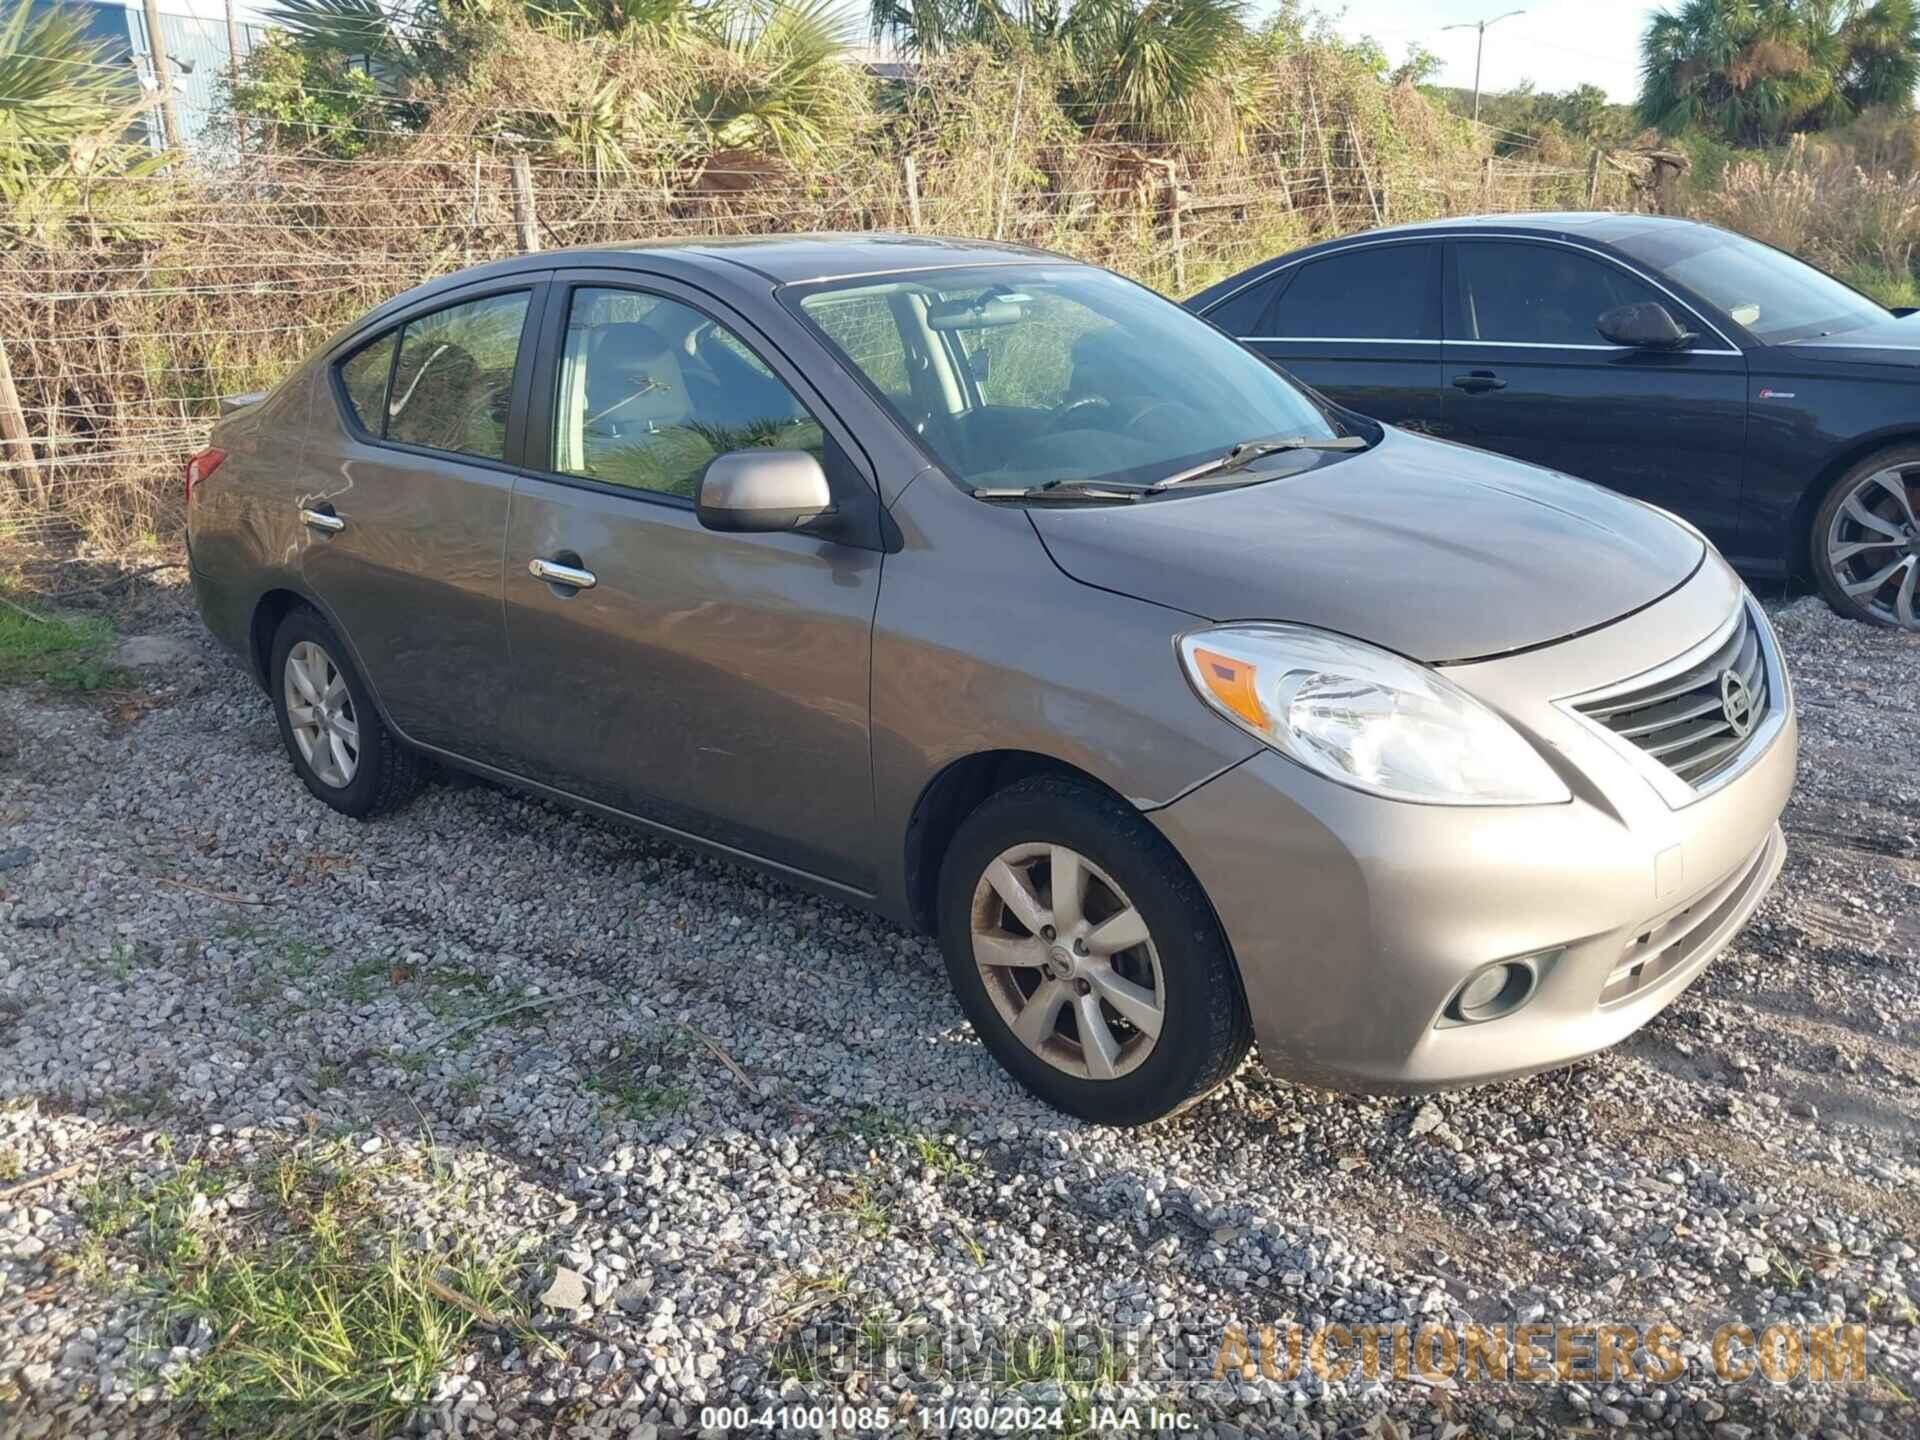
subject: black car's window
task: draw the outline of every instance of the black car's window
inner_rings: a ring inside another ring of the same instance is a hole
[[[1231,335],[1245,337],[1270,333],[1263,327],[1266,314],[1283,280],[1292,277],[1284,271],[1281,276],[1268,278],[1243,287],[1204,312],[1205,318]]]
[[[622,289],[580,288],[573,292],[557,381],[552,469],[613,484],[692,499],[709,460],[728,451],[755,446],[806,451],[825,462],[823,431],[801,402],[743,340],[701,312],[656,294]]]
[[[398,331],[386,334],[364,346],[340,363],[338,369],[349,407],[362,428],[375,435],[382,432],[382,419],[394,345]]]
[[[1280,338],[1438,340],[1441,332],[1438,310],[1439,290],[1434,265],[1435,247],[1429,244],[1402,244],[1365,247],[1302,264],[1264,322],[1261,333]]]
[[[1776,344],[1858,329],[1886,321],[1887,309],[1838,280],[1784,252],[1739,235],[1709,227],[1668,225],[1619,240],[1619,249],[1725,311],[1732,320],[1763,341]]]
[[[1488,242],[1459,242],[1455,250],[1462,338],[1498,343],[1600,347],[1606,343],[1597,328],[1598,318],[1607,310],[1627,304],[1657,302],[1676,310],[1669,299],[1616,264],[1558,245]],[[1685,327],[1691,317],[1675,312],[1675,319]]]
[[[515,361],[530,298],[526,292],[492,296],[443,309],[407,322],[401,333],[399,356],[386,402],[386,437],[392,441],[496,460],[505,459],[505,434]]]

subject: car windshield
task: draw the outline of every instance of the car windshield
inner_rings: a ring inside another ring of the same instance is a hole
[[[1705,227],[1663,228],[1620,242],[1620,248],[1667,277],[1706,298],[1762,342],[1778,344],[1857,329],[1886,320],[1889,312],[1866,296],[1788,254],[1733,233]]]
[[[949,472],[973,489],[1026,488],[1046,484],[1144,487],[1223,454],[1242,441],[1279,437],[1326,441],[1340,433],[1320,406],[1252,353],[1173,303],[1107,272],[1089,266],[1037,264],[954,268],[794,287],[787,296]],[[1276,451],[1274,464],[1329,463],[1330,454],[1296,450]]]

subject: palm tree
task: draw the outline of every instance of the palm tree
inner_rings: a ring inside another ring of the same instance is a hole
[[[1230,78],[1232,52],[1245,36],[1242,0],[1077,0],[1066,17],[1065,32],[1077,78],[1069,98],[1083,116],[1104,127],[1142,138],[1174,134],[1191,125],[1204,101],[1220,95],[1222,84]]]
[[[11,162],[34,165],[33,156],[62,157],[74,142],[94,139],[111,126],[124,125],[141,97],[131,69],[113,63],[104,44],[88,39],[83,18],[57,6],[34,17],[29,0],[0,0],[0,151]]]
[[[1846,67],[1838,86],[1847,103],[1856,110],[1880,105],[1909,106],[1920,77],[1920,7],[1915,0],[1882,0],[1857,10],[1844,21],[1840,31],[1849,51]]]
[[[871,0],[873,34],[919,56],[938,55],[967,44],[983,44],[999,51],[1048,51],[1064,59],[1070,78],[1060,99],[1088,126],[1143,138],[1178,132],[1207,100],[1222,95],[1233,81],[1233,51],[1247,38],[1242,0],[1049,0]]]
[[[1868,103],[1909,102],[1920,67],[1920,31],[1913,0],[1685,0],[1678,8],[1655,14],[1642,41],[1642,89],[1638,107],[1642,120],[1669,135],[1698,129],[1739,145],[1777,144],[1796,131],[1841,123]]]

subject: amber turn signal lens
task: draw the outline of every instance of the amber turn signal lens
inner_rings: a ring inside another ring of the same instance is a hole
[[[1269,718],[1255,691],[1255,667],[1245,661],[1196,645],[1192,653],[1198,675],[1217,701],[1252,726],[1261,729],[1268,728]]]

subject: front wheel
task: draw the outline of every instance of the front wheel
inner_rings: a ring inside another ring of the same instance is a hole
[[[1252,1045],[1249,1016],[1228,946],[1200,886],[1165,839],[1134,808],[1088,784],[1061,777],[1038,777],[994,794],[963,822],[942,865],[939,918],[942,948],[954,988],[983,1043],[1023,1086],[1056,1108],[1102,1124],[1133,1125],[1160,1119],[1195,1102],[1229,1078]]]
[[[1920,602],[1915,599],[1920,566],[1920,447],[1899,447],[1880,452],[1853,467],[1835,483],[1815,517],[1811,538],[1811,566],[1823,595],[1838,613],[1872,622],[1920,631]]]

